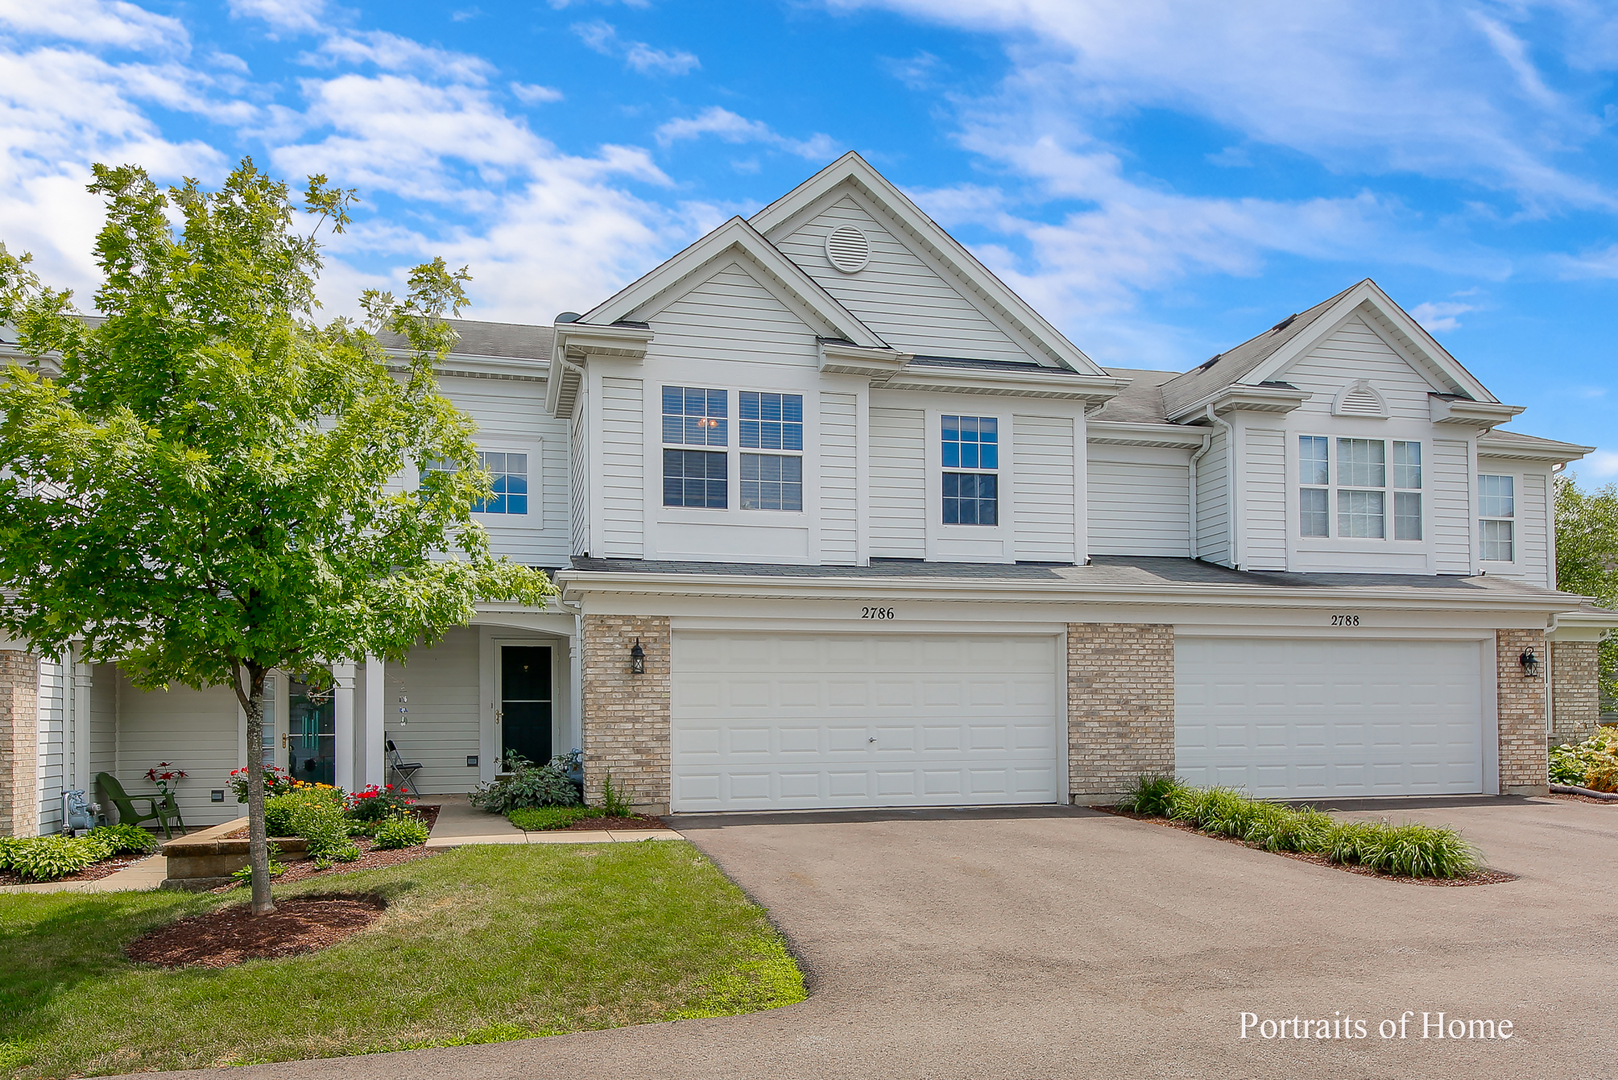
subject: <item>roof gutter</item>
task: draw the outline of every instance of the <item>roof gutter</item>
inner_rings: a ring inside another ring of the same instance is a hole
[[[1226,461],[1226,525],[1228,552],[1228,563],[1231,567],[1239,569],[1237,539],[1235,502],[1233,495],[1235,476],[1233,426],[1218,416],[1212,403],[1208,403],[1205,409],[1205,416],[1213,424],[1223,429],[1226,435],[1225,457]]]
[[[1189,468],[1189,532],[1188,545],[1190,558],[1197,559],[1200,555],[1198,523],[1198,464],[1211,448],[1213,436],[1210,432],[1202,434],[1201,447],[1190,457]]]

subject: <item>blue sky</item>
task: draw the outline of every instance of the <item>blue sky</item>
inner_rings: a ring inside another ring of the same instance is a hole
[[[318,0],[231,0],[227,3],[0,0],[0,241],[33,253],[46,280],[89,292],[95,279],[88,252],[99,209],[83,188],[91,161],[139,162],[161,179],[217,181],[244,153],[284,178],[320,172],[363,193],[357,229],[334,241],[322,291],[331,312],[350,312],[362,287],[397,284],[405,268],[437,253],[472,267],[473,317],[543,322],[565,309],[583,310],[732,214],[756,210],[847,149],[863,153],[1102,364],[1183,370],[1366,276],[1374,277],[1503,399],[1531,409],[1515,428],[1602,447],[1576,470],[1588,480],[1618,478],[1618,14],[1610,2],[1172,3],[1156,0],[764,0],[339,5]]]

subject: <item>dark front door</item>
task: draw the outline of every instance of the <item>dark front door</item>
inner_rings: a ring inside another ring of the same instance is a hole
[[[544,765],[552,756],[552,684],[551,651],[549,647],[503,646],[501,650],[501,701],[502,767],[507,752],[514,751],[533,762]]]
[[[308,686],[295,678],[289,680],[287,769],[294,779],[312,783],[333,784],[335,761],[335,709],[330,690],[312,694]]]

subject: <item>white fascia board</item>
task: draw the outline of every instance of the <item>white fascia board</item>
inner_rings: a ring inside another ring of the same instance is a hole
[[[1086,401],[1092,409],[1099,408],[1118,394],[1131,380],[1102,376],[1096,377],[1030,365],[1026,372],[1002,369],[937,367],[911,364],[896,373],[883,384],[883,389],[923,391],[1076,400]]]
[[[856,153],[851,151],[748,219],[761,234],[768,235],[786,225],[804,209],[845,181],[852,183],[927,250],[1049,357],[1087,375],[1104,376],[1103,370],[896,187]]]
[[[1497,402],[1496,398],[1473,376],[1373,282],[1367,279],[1354,287],[1330,310],[1318,317],[1308,330],[1279,350],[1241,380],[1243,386],[1281,380],[1286,369],[1316,346],[1362,305],[1368,305],[1385,331],[1390,331],[1405,351],[1413,353],[1478,402]],[[1434,386],[1435,391],[1446,392],[1449,388]]]
[[[552,361],[544,359],[457,354],[453,352],[434,364],[434,372],[439,375],[470,375],[477,377],[546,381]],[[407,350],[386,348],[385,354],[390,361],[389,370],[408,370],[414,354]]]
[[[1346,605],[1361,608],[1454,610],[1458,599],[1452,589],[1400,589],[1348,586],[1339,587],[1227,586],[1200,584],[1110,584],[1067,582],[984,581],[967,579],[850,578],[593,571],[561,571],[556,579],[566,603],[578,603],[590,595],[694,596],[730,598],[858,600],[877,593],[905,600],[1076,604],[1174,603],[1190,606],[1212,605],[1251,608],[1341,609]],[[1467,596],[1464,604],[1491,610],[1553,615],[1582,598],[1566,594],[1521,595],[1503,591]]]
[[[1135,423],[1089,419],[1087,423],[1088,442],[1093,445],[1127,445],[1181,448],[1198,448],[1209,433],[1207,428],[1165,424]]]
[[[822,339],[819,343],[820,370],[827,373],[852,375],[869,378],[873,385],[882,385],[912,359],[912,355],[888,348],[878,349],[851,345]]]
[[[743,254],[844,338],[856,344],[874,348],[886,348],[886,343],[744,220],[735,216],[580,318],[579,323],[562,325],[607,324],[626,318],[657,301],[661,296],[679,287],[685,279],[730,250]]]
[[[555,354],[573,362],[585,361],[592,355],[639,360],[643,359],[654,334],[649,328],[614,325],[587,324],[580,322],[555,325]]]
[[[1614,630],[1618,630],[1618,611],[1587,607],[1571,611],[1558,612],[1554,615],[1551,626],[1547,633],[1547,640],[1555,642],[1579,641],[1598,642],[1606,639]]]
[[[1508,405],[1493,401],[1473,401],[1449,398],[1435,394],[1430,397],[1430,413],[1432,421],[1439,424],[1454,424],[1485,428],[1489,428],[1506,423],[1527,409],[1523,406]]]
[[[1182,409],[1169,419],[1177,421],[1191,419],[1204,415],[1210,405],[1220,414],[1235,411],[1246,411],[1288,414],[1314,395],[1310,392],[1282,387],[1252,385],[1242,383],[1226,386]]]
[[[1477,458],[1523,460],[1550,463],[1569,463],[1580,459],[1595,451],[1595,447],[1546,440],[1547,446],[1500,446],[1481,439],[1477,443]]]

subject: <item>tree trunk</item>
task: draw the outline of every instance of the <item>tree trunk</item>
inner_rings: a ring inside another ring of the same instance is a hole
[[[247,793],[249,846],[249,864],[251,868],[252,915],[267,915],[276,910],[271,897],[267,830],[265,816],[263,721],[263,696],[265,669],[248,663],[249,688],[246,704],[248,779]]]

